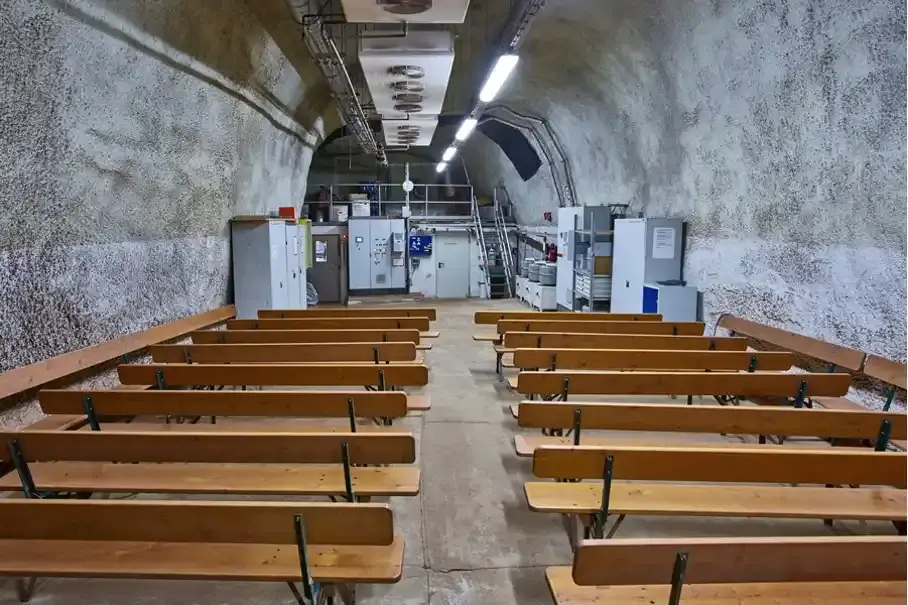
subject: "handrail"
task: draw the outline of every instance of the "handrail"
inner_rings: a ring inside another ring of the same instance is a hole
[[[218,324],[236,316],[235,306],[230,305],[180,319],[94,345],[69,352],[5,372],[0,375],[0,409],[4,408],[3,400],[41,387],[56,381],[115,360],[125,355],[137,353],[152,345],[179,338],[191,332]]]
[[[485,280],[486,298],[491,299],[491,289],[490,276],[488,266],[488,258],[484,235],[479,210],[478,202],[474,194],[472,201],[472,205],[474,222],[474,227],[478,235],[478,244],[480,248],[480,261],[481,267]]]
[[[499,242],[499,246],[505,273],[505,278],[509,297],[514,298],[514,284],[513,261],[511,255],[511,249],[502,211],[497,194],[497,188],[493,192],[493,208],[495,219],[496,230]]]

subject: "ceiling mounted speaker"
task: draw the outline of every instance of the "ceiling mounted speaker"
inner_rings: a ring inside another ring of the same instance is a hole
[[[406,80],[402,81],[398,81],[390,83],[390,87],[393,91],[397,92],[420,93],[424,91],[425,87],[423,84],[417,81],[409,81]]]
[[[394,111],[408,113],[417,113],[422,111],[423,109],[422,105],[414,103],[398,103],[394,105]]]
[[[377,4],[387,12],[396,15],[414,15],[423,13],[429,10],[433,7],[433,0],[377,0]]]
[[[398,93],[393,95],[393,100],[398,103],[422,103],[424,99],[423,95],[412,93]]]
[[[425,77],[425,70],[419,66],[407,65],[392,66],[388,71],[391,75],[404,77],[410,79],[419,79]]]

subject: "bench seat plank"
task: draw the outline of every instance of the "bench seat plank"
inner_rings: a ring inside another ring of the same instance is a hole
[[[420,331],[415,329],[393,329],[385,330],[379,329],[367,330],[345,329],[323,330],[235,330],[210,330],[193,332],[191,336],[193,344],[223,344],[288,343],[330,343],[353,342],[411,342],[418,345],[420,341]]]
[[[165,432],[203,432],[216,433],[220,432],[273,433],[350,433],[349,423],[345,422],[330,424],[315,424],[301,420],[285,420],[269,423],[258,421],[220,421],[214,424],[203,419],[195,423],[172,423],[145,421],[100,423],[101,431],[138,432],[160,431]],[[357,424],[357,432],[400,432],[402,427],[370,424]],[[91,431],[90,427],[86,425],[78,430]]]
[[[837,605],[904,605],[906,594],[906,582],[834,582],[812,583],[801,582],[797,583],[754,583],[685,585],[682,592],[682,603],[712,605]],[[546,571],[546,579],[555,605],[647,605],[668,603],[670,589],[668,585],[592,586],[578,586],[573,582],[571,566],[548,567]]]
[[[258,311],[257,316],[261,318],[328,318],[351,317],[423,317],[432,321],[436,320],[436,309],[431,307],[343,307],[319,306],[305,309],[263,309]]]
[[[424,331],[429,329],[430,325],[428,318],[414,317],[410,318],[352,317],[338,318],[271,319],[235,319],[226,321],[228,330],[297,330],[386,329],[412,329]]]
[[[345,489],[342,465],[293,465],[269,464],[263,465],[186,463],[180,464],[127,464],[84,462],[29,463],[35,483],[40,490],[83,492],[177,494],[181,493],[233,495],[241,494],[282,495],[294,496],[307,495],[327,496],[345,494]],[[353,467],[352,472],[353,491],[359,496],[415,496],[419,493],[420,471],[417,466],[393,466],[389,467]],[[16,472],[0,477],[0,491],[20,491],[21,487]]]
[[[518,376],[518,393],[552,395],[561,393],[565,378],[569,378],[569,392],[576,395],[597,394],[628,395],[731,395],[776,397],[783,396],[794,397],[802,381],[807,384],[807,394],[837,396],[846,394],[852,379],[850,375],[834,373],[792,374],[756,372],[752,373],[694,372],[599,372],[565,371],[531,372],[523,371]]]
[[[207,344],[156,345],[149,348],[155,363],[184,363],[188,359],[195,363],[301,363],[324,362],[374,362],[376,353],[380,361],[412,361],[416,359],[415,344],[407,342],[358,342],[354,343],[294,343],[248,344]]]
[[[428,382],[428,369],[424,365],[412,363],[397,363],[393,364],[370,364],[358,365],[342,364],[319,366],[308,364],[137,364],[117,366],[119,379],[125,384],[142,384],[155,383],[159,371],[168,387],[207,385],[256,385],[289,386],[358,385],[378,385],[380,375],[384,375],[386,384],[401,386],[425,386]]]
[[[656,349],[691,350],[744,351],[747,347],[747,339],[738,337],[678,336],[662,335],[570,333],[569,332],[510,332],[505,335],[504,344],[512,348],[576,348],[599,349]]]
[[[505,334],[511,332],[553,332],[576,333],[609,334],[634,334],[697,336],[703,336],[704,322],[681,322],[613,321],[543,320],[503,320],[498,322],[497,327],[498,334]]]
[[[600,321],[662,321],[662,314],[656,313],[642,313],[638,314],[630,313],[595,312],[581,313],[570,311],[490,311],[475,311],[474,316],[474,324],[481,325],[493,325],[502,320],[541,320]]]
[[[473,340],[480,342],[493,342],[497,343],[501,339],[500,335],[492,333],[479,333],[473,335]]]
[[[0,540],[0,576],[200,580],[237,581],[299,581],[301,575],[296,545],[209,543],[146,542],[51,540]],[[394,583],[401,579],[403,560],[404,540],[398,536],[390,546],[348,546],[314,545],[308,547],[310,571],[315,582]]]
[[[688,434],[664,434],[640,436],[626,433],[599,435],[581,432],[580,445],[601,447],[618,446],[649,447],[671,446],[680,447],[709,447],[746,449],[751,448],[765,450],[775,448],[830,448],[829,443],[818,439],[806,441],[786,441],[784,445],[772,444],[760,444],[755,442],[723,441],[716,438],[710,439],[709,435],[692,436]],[[532,457],[534,451],[540,447],[573,445],[573,437],[561,437],[538,435],[518,435],[514,437],[515,451],[518,457]],[[859,450],[864,448],[854,446]]]
[[[636,515],[788,518],[891,521],[905,520],[908,503],[905,490],[881,488],[844,488],[768,486],[700,485],[627,482],[614,481],[609,502],[609,513]],[[602,483],[527,482],[523,488],[530,510],[547,513],[588,514],[598,512],[602,497]]]
[[[589,349],[521,348],[514,350],[514,363],[516,367],[574,370],[632,370],[636,369],[651,370],[748,370],[752,362],[757,371],[782,371],[790,369],[795,357],[789,352],[702,351],[690,351],[659,349]]]

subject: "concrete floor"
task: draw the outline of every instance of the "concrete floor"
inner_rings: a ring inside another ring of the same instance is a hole
[[[524,482],[531,479],[530,460],[515,457],[512,438],[519,429],[506,408],[517,399],[496,381],[492,346],[472,341],[472,334],[483,328],[472,325],[473,311],[483,308],[519,308],[514,301],[471,301],[454,303],[434,303],[440,312],[435,327],[442,331],[426,361],[431,366],[430,383],[424,392],[431,396],[432,410],[401,422],[417,434],[423,475],[421,496],[392,499],[397,529],[406,539],[404,579],[396,585],[361,587],[358,601],[363,605],[526,605],[551,603],[544,579],[544,567],[570,563],[571,555],[560,517],[529,512],[521,490]],[[105,580],[51,580],[41,583],[33,603],[43,605],[261,605],[294,604],[294,600],[284,584],[111,581]],[[820,522],[787,522],[758,520],[634,518],[626,521],[618,536],[824,535],[826,531]],[[869,530],[892,533],[885,524],[874,527],[857,524],[837,530],[865,533]],[[10,588],[3,590],[0,605],[17,603]]]

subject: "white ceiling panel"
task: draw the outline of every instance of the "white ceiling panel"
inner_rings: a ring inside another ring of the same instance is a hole
[[[379,39],[362,39],[359,60],[377,112],[386,118],[403,118],[410,117],[440,115],[454,60],[453,35],[449,32],[413,32],[405,38]]]
[[[469,4],[469,0],[396,0],[342,0],[346,21],[353,23],[374,23],[407,21],[413,23],[455,23],[460,24],[464,22]],[[422,9],[428,5],[427,11]]]

